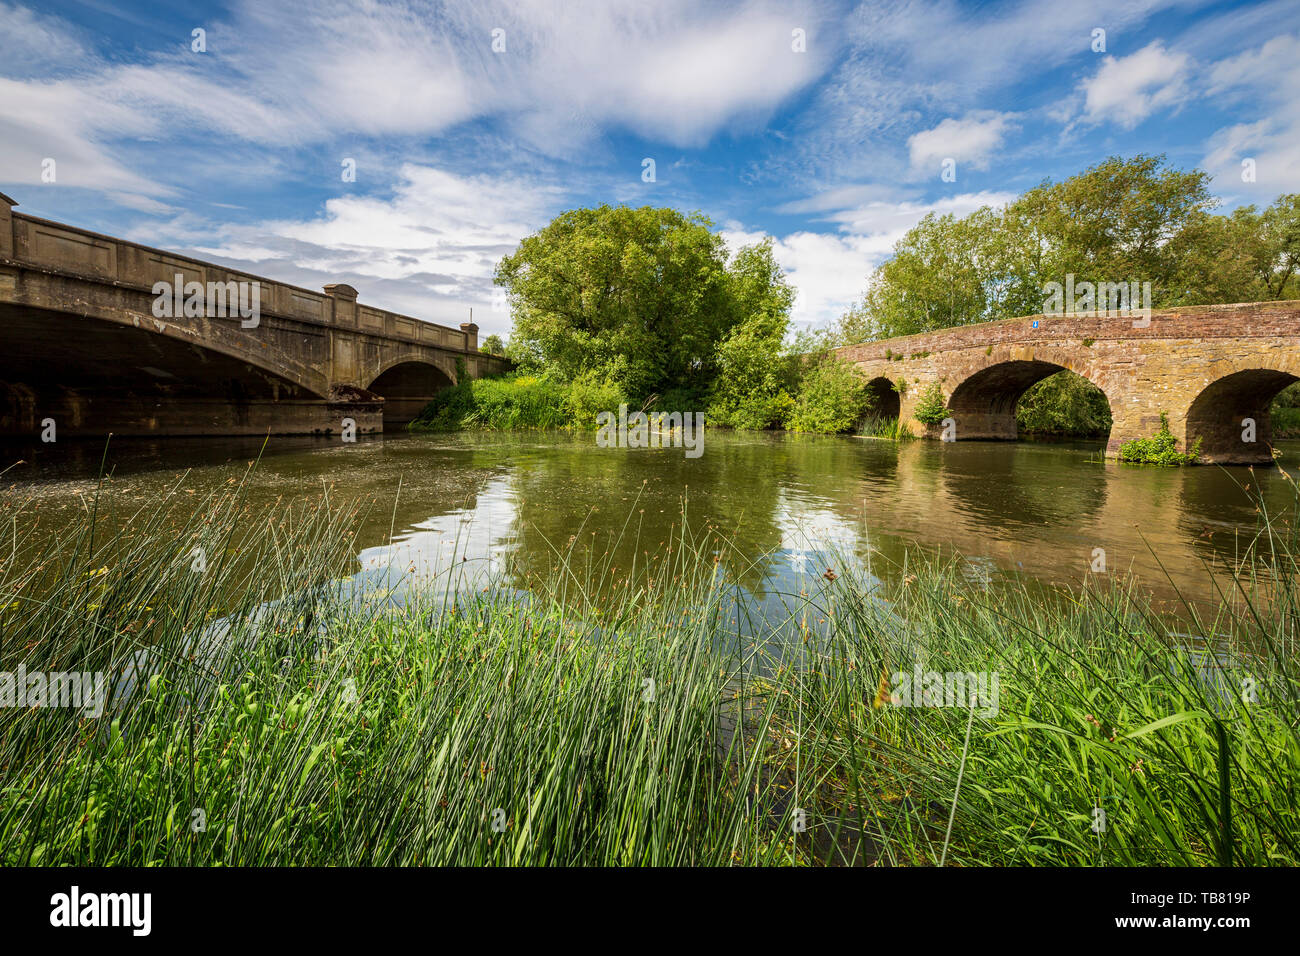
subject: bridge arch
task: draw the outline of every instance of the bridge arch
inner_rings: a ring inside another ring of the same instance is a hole
[[[367,390],[384,398],[383,424],[386,428],[404,425],[412,421],[437,393],[455,384],[453,376],[437,365],[427,361],[406,356],[397,358],[385,364],[367,386]]]
[[[1063,371],[1079,375],[1102,392],[1113,412],[1114,402],[1091,368],[1068,355],[1035,350],[1031,354],[1013,355],[999,355],[995,353],[985,362],[958,381],[951,391],[947,403],[952,417],[957,422],[956,435],[959,440],[978,439],[1015,440],[1019,437],[1016,410],[1021,398],[1035,384]]]
[[[1206,384],[1193,399],[1185,413],[1185,448],[1190,450],[1199,439],[1201,460],[1213,463],[1258,463],[1271,461],[1272,428],[1271,407],[1274,397],[1286,387],[1300,380],[1300,364],[1286,356],[1278,356],[1278,361],[1270,361],[1270,367],[1247,367],[1225,372]]]
[[[38,433],[45,418],[54,419],[59,435],[140,434],[163,435],[257,433],[279,422],[292,421],[323,400],[324,383],[294,368],[271,369],[232,343],[215,338],[197,339],[181,327],[139,315],[128,321],[118,314],[60,312],[5,303],[0,305],[4,349],[0,349],[0,434],[27,435]]]
[[[865,390],[871,399],[871,405],[867,414],[872,418],[883,419],[900,419],[901,405],[900,396],[896,384],[886,376],[878,376],[867,381]]]

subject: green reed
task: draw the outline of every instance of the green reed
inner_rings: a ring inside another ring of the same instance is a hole
[[[324,493],[294,505],[253,510],[237,484],[199,503],[180,490],[131,514],[98,495],[80,521],[53,540],[21,533],[36,516],[11,500],[9,552],[0,568],[0,670],[117,672],[134,658],[137,691],[98,717],[50,708],[0,710],[0,860],[9,865],[758,865],[840,863],[894,865],[1293,865],[1300,857],[1295,649],[1299,626],[1293,525],[1263,514],[1256,562],[1267,573],[1226,582],[1221,610],[1208,618],[1191,607],[1180,623],[1156,614],[1131,581],[1084,587],[1048,600],[1014,580],[968,583],[955,561],[916,558],[889,570],[847,555],[784,598],[784,611],[756,623],[750,600],[722,574],[714,552],[731,544],[686,522],[646,566],[616,574],[604,557],[557,544],[554,574],[522,593],[448,576],[412,589],[401,608],[334,597],[353,560],[357,509]],[[996,712],[940,699],[932,706],[901,706],[898,672],[998,673]],[[1180,649],[1189,635],[1226,635],[1214,667]],[[199,639],[219,623],[221,641]]]

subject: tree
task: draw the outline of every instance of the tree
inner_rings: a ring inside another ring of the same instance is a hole
[[[501,339],[497,334],[489,334],[483,341],[480,346],[480,351],[487,354],[498,356],[505,356],[505,348]]]
[[[1011,256],[1022,265],[1019,274],[1039,290],[1048,281],[1064,282],[1067,274],[1073,273],[1078,281],[1107,282],[1151,282],[1154,305],[1173,304],[1180,298],[1179,267],[1196,235],[1195,225],[1218,203],[1208,192],[1209,175],[1199,170],[1184,171],[1168,167],[1164,156],[1139,155],[1127,160],[1114,156],[1058,184],[1044,183],[1010,204],[1004,214],[1006,233],[1018,235]]]
[[[891,337],[989,320],[1000,316],[991,307],[986,287],[996,214],[986,206],[965,219],[929,213],[895,245],[893,256],[876,271],[866,292],[864,306],[870,317],[870,326],[878,337]]]
[[[1045,298],[1044,286],[1074,273],[1077,282],[1151,282],[1154,305],[1177,304],[1185,298],[1185,261],[1207,230],[1206,221],[1215,202],[1209,194],[1207,173],[1168,168],[1164,157],[1140,155],[1128,160],[1114,157],[1060,183],[1043,183],[1000,210],[984,207],[965,217],[927,215],[895,245],[893,255],[871,276],[863,306],[868,318],[845,316],[849,328],[870,330],[876,337],[890,337],[1041,312]],[[1289,236],[1287,215],[1278,212],[1273,232],[1277,237]]]
[[[1300,296],[1300,194],[1285,194],[1260,214],[1253,205],[1238,208],[1229,216],[1204,215],[1194,225],[1181,272],[1182,304],[1199,304],[1275,300]]]
[[[507,290],[515,320],[509,351],[526,365],[537,363],[569,381],[584,373],[594,373],[635,397],[674,387],[705,389],[711,383],[718,363],[717,345],[746,315],[736,296],[748,307],[765,299],[761,284],[739,280],[728,272],[725,246],[721,237],[710,231],[711,221],[700,215],[685,216],[675,210],[603,206],[564,212],[499,263],[494,281]]]
[[[716,422],[738,428],[762,429],[777,426],[783,421],[793,402],[790,393],[794,387],[793,361],[785,354],[784,345],[794,293],[776,262],[769,239],[743,249],[736,256],[729,273],[733,308],[739,319],[717,348],[716,373],[707,414]]]

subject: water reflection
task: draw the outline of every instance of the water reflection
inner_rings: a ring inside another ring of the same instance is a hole
[[[1095,549],[1105,550],[1108,574],[1131,573],[1159,596],[1213,597],[1208,568],[1232,568],[1259,518],[1246,488],[1261,494],[1271,511],[1289,521],[1295,492],[1279,470],[1161,469],[1099,461],[1095,445],[919,442],[902,446],[874,440],[709,433],[702,458],[688,460],[679,449],[599,449],[590,436],[520,435],[388,436],[345,445],[336,439],[270,439],[248,489],[253,505],[320,491],[366,503],[359,532],[358,580],[408,587],[455,575],[467,587],[494,581],[516,588],[556,567],[558,554],[571,549],[579,566],[593,570],[597,587],[626,587],[630,578],[653,579],[683,533],[715,552],[721,572],[760,601],[814,592],[848,555],[860,556],[887,582],[910,548],[954,549],[965,555],[964,573],[981,584],[1011,572],[1051,584],[1078,584],[1087,576]],[[261,449],[261,440],[188,439],[171,442],[113,442],[108,449],[107,499],[133,503],[182,487],[197,496],[242,475]],[[80,509],[94,486],[104,448],[70,441],[35,451],[8,446],[10,496],[39,502],[41,534],[58,534],[59,516]],[[1300,443],[1281,443],[1293,459]]]

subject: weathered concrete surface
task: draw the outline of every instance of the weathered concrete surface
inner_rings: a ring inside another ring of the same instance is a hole
[[[359,304],[356,289],[335,283],[319,293],[209,263],[13,212],[14,201],[0,193],[0,434],[38,434],[45,419],[54,418],[60,435],[145,434],[279,434],[340,432],[349,417],[360,433],[409,421],[435,393],[457,381],[458,361],[470,378],[505,369],[506,361],[478,352],[477,327],[468,323],[454,329]],[[261,309],[256,326],[247,328],[238,313],[157,318],[153,312],[155,282],[173,282],[178,274],[187,283],[257,282]]]
[[[1149,326],[1129,315],[1031,316],[867,343],[838,349],[840,356],[859,365],[879,395],[898,382],[906,383],[899,403],[900,419],[918,435],[927,432],[914,418],[916,402],[927,385],[938,381],[948,402],[958,439],[1016,439],[1015,403],[1032,384],[1065,368],[1087,378],[1107,396],[1113,419],[1107,453],[1116,453],[1122,442],[1157,432],[1161,413],[1167,413],[1172,431],[1185,450],[1201,439],[1202,461],[1221,463],[1272,462],[1269,408],[1275,393],[1300,378],[1300,301],[1285,301],[1196,307],[1152,312]],[[1248,440],[1247,418],[1255,422],[1254,442]]]

